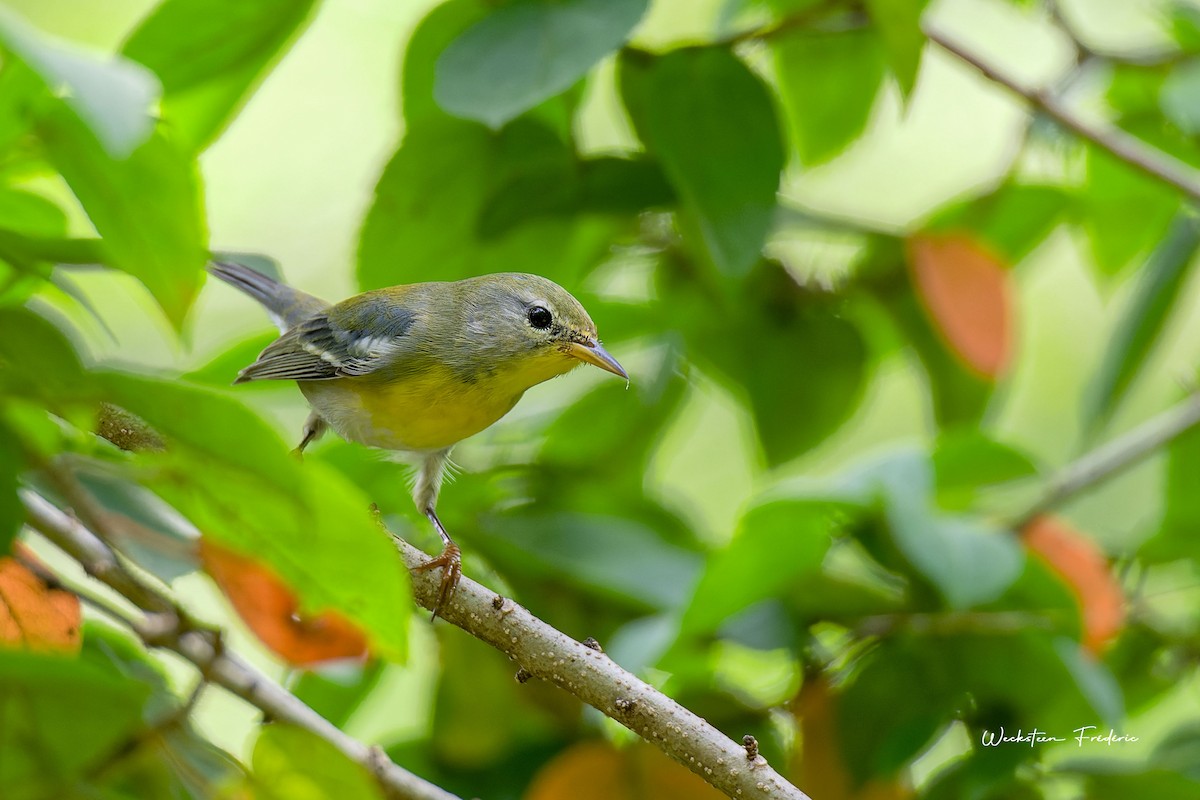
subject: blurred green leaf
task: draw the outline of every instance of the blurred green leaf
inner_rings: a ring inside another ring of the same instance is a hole
[[[145,18],[123,46],[123,55],[154,70],[163,84],[163,113],[191,150],[201,150],[212,142],[236,114],[242,104],[310,19],[317,0],[164,0]]]
[[[752,509],[743,517],[732,541],[722,550],[709,557],[682,618],[681,631],[690,635],[711,632],[728,618],[758,601],[778,595],[792,582],[805,583],[808,576],[818,572],[836,524],[835,510],[823,502],[803,500],[774,501]]]
[[[562,513],[535,513],[504,513],[480,521],[480,531],[475,536],[476,545],[492,559],[516,571],[536,571],[569,582],[576,587],[627,600],[642,608],[659,609],[678,607],[689,597],[703,561],[698,554],[666,543],[656,533],[639,522],[619,517]]]
[[[1064,219],[1071,202],[1070,194],[1056,186],[1019,183],[1010,180],[986,195],[941,209],[925,226],[925,231],[936,232],[967,229],[973,238],[984,242],[999,255],[1007,265],[1015,265],[1031,252]]]
[[[1163,83],[1160,102],[1165,116],[1185,133],[1193,136],[1200,133],[1200,61],[1188,61],[1177,65],[1171,70]]]
[[[207,386],[226,387],[232,385],[240,370],[255,361],[263,349],[278,338],[278,333],[273,330],[255,335],[235,343],[201,366],[183,375],[184,380]],[[238,385],[238,391],[249,390],[293,390],[292,386],[286,382],[272,381],[252,381]]]
[[[572,156],[549,128],[528,119],[520,119],[497,133],[475,123],[445,118],[432,119],[411,129],[377,183],[375,200],[360,231],[358,277],[362,289],[426,280],[452,280],[489,272],[528,270],[547,272],[547,266],[553,266],[550,276],[569,287],[583,270],[595,264],[607,250],[614,224],[606,220],[546,217],[530,220],[490,239],[483,239],[478,224],[489,197],[506,182],[547,170],[571,171]]]
[[[5,797],[17,800],[63,796],[74,783],[142,727],[142,708],[151,690],[136,679],[122,678],[85,661],[0,649],[0,753],[0,786],[4,787]]]
[[[198,564],[197,546],[200,534],[195,527],[149,490],[119,476],[115,471],[99,463],[73,460],[71,464],[73,473],[80,484],[91,496],[103,514],[110,543],[141,567],[168,583],[178,577],[196,571]]]
[[[1098,716],[1100,721],[1113,726],[1119,725],[1124,716],[1124,703],[1120,687],[1111,672],[1091,654],[1084,651],[1078,642],[1062,637],[1054,639],[1053,646],[1081,694]]]
[[[867,0],[866,5],[885,45],[892,70],[903,94],[908,95],[914,89],[925,43],[925,37],[920,27],[920,19],[928,0]]]
[[[291,688],[292,693],[324,718],[339,727],[344,727],[351,717],[369,697],[371,693],[379,684],[386,669],[385,662],[375,659],[366,664],[338,665],[321,671],[303,670]]]
[[[1185,0],[1173,0],[1168,7],[1169,26],[1168,30],[1172,37],[1184,51],[1191,53],[1200,52],[1200,10]]]
[[[574,164],[549,163],[540,168],[514,175],[488,198],[480,213],[478,230],[481,239],[491,239],[506,234],[526,221],[540,217],[568,217],[585,214],[611,214],[632,217],[643,210],[666,206],[675,202],[674,192],[658,165],[649,159],[599,158],[582,160]]]
[[[1179,208],[1179,199],[1174,190],[1143,174],[1097,147],[1088,147],[1086,151],[1087,182],[1077,196],[1075,207],[1088,235],[1094,260],[1102,274],[1112,275],[1120,271],[1133,259],[1157,244]],[[1131,208],[1139,209],[1137,214],[1128,213]]]
[[[60,331],[45,319],[23,308],[0,308],[0,393],[39,399],[53,409],[66,400],[88,390],[88,383],[83,377],[82,366],[72,347]]]
[[[1035,476],[1038,468],[1023,452],[988,437],[979,431],[971,429],[955,429],[941,434],[931,458],[935,473],[938,503],[941,508],[959,509],[968,507],[974,499],[977,488]]]
[[[863,132],[883,81],[885,70],[885,54],[877,33],[872,28],[811,35],[792,35],[780,38],[772,43],[782,102],[786,110],[792,142],[803,164],[817,164],[834,157]]]
[[[1200,429],[1194,428],[1178,437],[1168,445],[1167,450],[1163,517],[1158,531],[1140,547],[1138,556],[1152,563],[1164,562],[1182,558],[1200,559],[1200,538],[1195,533],[1200,530]]]
[[[145,142],[155,128],[151,108],[158,101],[159,87],[151,74],[136,64],[121,58],[101,59],[48,37],[31,27],[12,11],[0,8],[0,44],[8,54],[31,68],[54,96],[58,97],[86,125],[106,154],[113,159],[124,159]]]
[[[6,186],[0,186],[0,217],[6,230],[35,237],[61,237],[66,234],[67,222],[65,213],[53,202],[39,195],[26,191]]]
[[[744,397],[753,414],[761,446],[770,466],[782,464],[821,442],[855,413],[866,382],[869,363],[866,343],[857,325],[842,316],[837,299],[800,287],[778,264],[766,263],[749,280],[728,310],[699,312],[688,324],[698,329],[685,331],[689,344],[731,382],[733,390]]]
[[[51,159],[78,198],[103,239],[103,248],[109,257],[105,262],[138,278],[147,287],[176,328],[180,328],[202,282],[207,258],[207,239],[196,164],[162,134],[157,132],[124,159],[110,159],[90,132],[68,113],[47,114],[37,129]]]
[[[499,127],[544,100],[570,87],[598,61],[623,43],[646,10],[648,0],[527,0],[497,7],[449,43],[437,62],[434,95],[441,107],[455,115]]]
[[[17,446],[17,436],[0,421],[0,556],[9,553],[12,543],[25,521],[25,512],[17,494],[19,475],[22,469],[22,455]]]
[[[951,609],[962,609],[995,600],[1020,577],[1024,556],[1020,543],[1010,533],[971,516],[942,514],[932,506],[933,475],[931,461],[922,453],[901,451],[883,457],[850,474],[841,482],[849,492],[880,503],[887,523],[886,533],[897,554],[936,590]]]
[[[1096,762],[1086,771],[1078,764],[1071,765],[1074,772],[1085,772],[1087,779],[1084,784],[1089,800],[1126,800],[1131,797],[1144,797],[1156,800],[1193,800],[1200,791],[1200,782],[1173,771],[1151,768],[1142,769],[1132,768],[1119,762],[1110,761],[1106,763]]]
[[[95,376],[110,401],[141,416],[167,438],[166,454],[145,453],[137,459],[149,468],[143,481],[208,537],[271,566],[298,596],[305,611],[337,610],[371,637],[373,648],[386,658],[403,659],[405,651],[407,613],[411,605],[409,580],[387,536],[369,517],[369,500],[343,476],[314,461],[302,464],[291,456],[285,443],[261,420],[232,398],[177,382],[158,381],[120,373],[105,373]]]
[[[620,62],[620,87],[627,109],[648,151],[659,161],[680,198],[684,211],[695,219],[710,257],[723,273],[744,275],[757,260],[775,214],[777,189],[785,159],[782,140],[769,90],[744,63],[725,48],[684,48],[657,58],[641,52],[623,51]]]
[[[247,778],[247,788],[257,800],[382,800],[379,786],[363,766],[351,760],[326,740],[306,730],[294,726],[276,723],[261,728],[255,745],[251,762],[252,773]]]
[[[860,784],[870,778],[892,775],[930,743],[955,712],[955,699],[949,690],[949,665],[937,662],[935,654],[907,636],[884,640],[862,659],[851,682],[837,700],[838,745],[852,774]]]
[[[1104,359],[1089,389],[1084,411],[1085,429],[1094,430],[1105,422],[1120,403],[1153,351],[1159,335],[1171,317],[1175,304],[1200,245],[1200,220],[1189,213],[1177,217],[1166,237],[1156,248],[1145,268],[1139,274],[1137,288],[1105,352]]]

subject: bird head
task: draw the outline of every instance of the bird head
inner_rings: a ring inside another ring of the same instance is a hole
[[[498,359],[509,362],[509,368],[528,375],[530,385],[566,372],[582,363],[590,364],[629,380],[626,371],[601,345],[594,323],[578,300],[556,283],[540,276],[520,273],[500,273],[469,280],[472,311],[468,327],[491,338]]]

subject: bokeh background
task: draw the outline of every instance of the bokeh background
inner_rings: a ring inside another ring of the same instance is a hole
[[[1073,138],[900,19],[924,4],[782,0],[653,0],[625,44],[499,132],[449,116],[428,95],[438,57],[455,34],[505,3],[325,0],[197,159],[210,249],[276,260],[290,283],[333,301],[370,287],[511,269],[559,280],[589,307],[608,348],[632,373],[631,387],[586,369],[532,390],[508,418],[455,450],[463,474],[442,493],[442,516],[466,552],[465,569],[574,637],[597,636],[612,656],[734,736],[754,732],[771,762],[814,797],[1194,797],[1200,784],[1197,570],[1189,439],[1056,508],[1043,538],[1009,529],[1060,468],[1179,400],[1193,384],[1200,345],[1194,223],[1181,195]],[[180,570],[171,585],[189,608],[229,630],[231,645],[358,738],[382,744],[399,763],[464,796],[552,798],[571,776],[604,768],[652,798],[700,796],[635,745],[631,734],[550,687],[514,682],[514,665],[461,632],[404,610],[408,659],[303,670],[261,644],[204,572]],[[924,6],[922,19],[1022,84],[1057,91],[1081,118],[1126,129],[1195,164],[1198,6],[1155,0],[1058,3],[944,0]],[[244,296],[209,280],[178,333],[138,278],[118,270],[62,267],[22,302],[69,333],[90,364],[201,384],[264,416],[283,442],[296,441],[307,409],[292,385],[227,387],[271,336],[265,315]],[[158,4],[147,0],[4,0],[3,5],[43,32],[94,53],[115,53]],[[411,508],[402,466],[328,436],[311,457],[352,482],[407,539],[432,551],[437,541]],[[258,712],[213,688],[191,714],[196,730],[220,749],[257,765]],[[981,733],[1002,726],[1066,736],[1083,724],[1134,734],[1138,743],[981,748]],[[766,234],[736,224],[742,177],[771,169],[773,138],[784,164]],[[52,170],[25,170],[9,183],[59,203],[74,237],[96,235],[70,184]],[[722,214],[729,237],[750,239],[756,258],[721,258],[703,232]],[[600,188],[572,185],[590,159],[637,164]],[[727,149],[686,151],[689,108],[738,123],[693,123]],[[1146,304],[1144,286],[1171,269],[1178,279],[1162,304]],[[675,53],[735,55],[704,70],[670,60]],[[173,688],[183,695],[194,676],[184,664],[164,657]],[[30,537],[45,562],[79,578],[75,565]],[[1129,329],[1150,330],[1141,348],[1127,344]]]

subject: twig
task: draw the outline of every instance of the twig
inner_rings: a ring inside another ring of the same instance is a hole
[[[268,679],[239,657],[218,645],[208,631],[179,625],[189,617],[175,604],[147,587],[128,571],[112,569],[105,565],[116,563],[116,557],[104,542],[80,523],[35,493],[22,489],[20,495],[32,527],[81,564],[86,571],[111,587],[148,613],[140,618],[124,612],[108,602],[104,604],[106,612],[133,631],[148,646],[171,650],[195,665],[210,681],[258,708],[272,718],[301,727],[328,741],[344,754],[372,772],[388,795],[406,800],[460,800],[456,796],[378,756],[364,744],[346,734],[297,698]],[[170,603],[167,612],[159,609],[160,599]]]
[[[439,611],[439,616],[511,657],[526,674],[551,682],[629,728],[730,797],[740,800],[808,800],[807,796],[772,769],[761,755],[748,761],[744,744],[734,742],[701,718],[614,663],[603,652],[575,640],[532,615],[528,610],[463,576],[450,602]],[[427,571],[413,574],[414,596],[422,606],[431,610],[438,597],[440,577]],[[393,535],[402,559],[410,569],[428,562],[429,556]]]
[[[1062,126],[1145,174],[1169,184],[1194,200],[1200,200],[1200,172],[1183,162],[1153,147],[1142,140],[1117,128],[1099,125],[1080,118],[1064,103],[1050,92],[1025,86],[981,59],[953,38],[926,23],[922,30],[929,39],[951,54],[974,68],[987,79],[1004,87],[1023,98]]]
[[[1150,419],[1123,435],[1091,451],[1067,466],[1050,481],[1045,493],[1015,518],[1014,528],[1019,529],[1030,523],[1033,519],[1065,501],[1096,486],[1147,457],[1200,422],[1200,392]]]

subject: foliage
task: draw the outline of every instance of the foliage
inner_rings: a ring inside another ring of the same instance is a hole
[[[1090,265],[1089,284],[1125,303],[1078,411],[1089,443],[1119,425],[1186,302],[1198,244],[1196,214],[1177,192],[1093,142],[1082,145],[1038,118],[1020,129],[997,179],[898,228],[800,206],[795,175],[852,159],[882,113],[948,99],[922,80],[931,60],[924,0],[779,0],[730,2],[705,36],[662,44],[643,31],[668,0],[443,0],[403,40],[403,138],[380,170],[349,270],[361,289],[509,270],[540,272],[569,288],[591,312],[610,350],[633,365],[631,387],[605,382],[500,427],[467,455],[473,469],[445,492],[440,514],[464,546],[467,571],[572,635],[598,637],[610,654],[734,737],[753,731],[767,759],[815,797],[1050,797],[1062,785],[1094,797],[1200,795],[1195,729],[1182,726],[1118,765],[1072,756],[1074,742],[987,748],[986,732],[1125,727],[1130,715],[1170,712],[1176,685],[1195,681],[1200,617],[1142,596],[1134,582],[1197,574],[1199,433],[1173,441],[1140,529],[1116,545],[1059,516],[1021,517],[1049,469],[1005,436],[1016,376],[1046,343],[1025,338],[1018,307],[1048,240],[1074,236]],[[81,269],[119,271],[141,283],[184,344],[210,250],[201,155],[224,135],[318,12],[318,2],[160,0],[113,55],[95,56],[0,9],[0,555],[0,794],[7,797],[381,797],[369,774],[320,737],[282,724],[261,725],[243,765],[193,729],[186,693],[166,679],[155,654],[85,613],[55,573],[23,547],[21,491],[92,509],[123,556],[167,583],[203,571],[279,662],[300,670],[291,690],[340,727],[386,700],[390,676],[410,655],[437,675],[419,733],[376,737],[397,763],[465,797],[698,797],[708,786],[551,687],[516,683],[506,659],[453,629],[420,635],[430,652],[409,653],[413,608],[403,567],[369,510],[373,501],[392,529],[432,545],[393,465],[342,442],[322,442],[297,461],[274,420],[271,388],[225,386],[270,338],[257,334],[181,374],[153,373],[93,357],[86,332],[48,309],[87,298],[64,288]],[[1161,53],[1096,52],[1080,85],[1125,133],[1195,166],[1200,25],[1189,4],[1164,17]],[[658,487],[666,444],[716,395],[744,424],[755,495],[716,529]],[[846,444],[873,409],[889,406],[897,370],[919,383],[924,436],[880,452]],[[597,97],[609,98],[629,147],[591,147]],[[834,239],[844,245],[831,276],[804,258]],[[1028,23],[1026,2],[1006,10]]]

